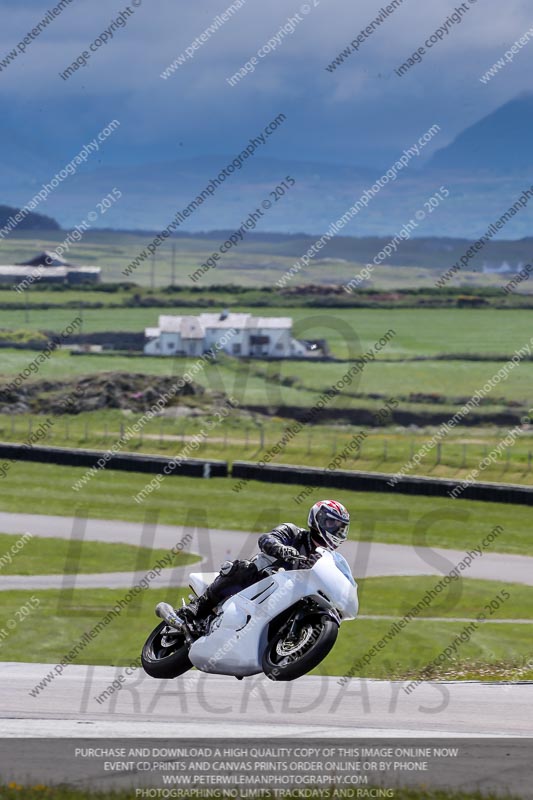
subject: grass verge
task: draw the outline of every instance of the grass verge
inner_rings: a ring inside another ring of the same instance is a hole
[[[0,783],[0,800],[57,800],[132,800],[135,796],[134,790],[118,791],[94,791],[66,786],[51,787],[42,785],[30,786],[23,786],[14,782],[3,786]],[[393,789],[396,800],[519,800],[511,795],[496,795],[477,792],[460,792],[426,788],[421,789],[415,788],[401,787]],[[322,789],[320,796],[326,800],[335,796],[333,786],[330,791]],[[267,791],[262,796],[258,796],[258,800],[270,798],[272,795]],[[183,793],[182,800],[187,800],[187,796]],[[218,796],[213,792],[212,798]],[[189,800],[196,796],[191,794]]]
[[[147,570],[160,559],[169,555],[169,551],[161,549],[152,549],[121,543],[107,543],[83,540],[73,553],[73,541],[59,538],[35,537],[25,541],[23,549],[17,550],[17,543],[21,542],[21,535],[0,534],[0,555],[10,554],[12,561],[1,566],[2,575],[38,575],[125,572],[143,569]],[[186,566],[200,560],[197,555],[186,553],[176,553],[168,567]]]
[[[460,635],[466,624],[462,622],[440,622],[420,620],[412,623],[373,657],[368,665],[357,668],[356,663],[391,630],[391,621],[371,620],[358,620],[342,625],[335,647],[317,670],[316,674],[336,675],[387,680],[432,680],[441,679],[453,680],[472,679],[489,681],[498,680],[504,664],[506,671],[513,674],[513,680],[533,680],[533,651],[530,632],[524,630],[524,625],[511,623],[503,624],[487,623],[479,626],[469,640],[458,647],[455,655],[444,659],[438,667],[426,672],[426,668]],[[492,664],[498,665],[493,670]]]

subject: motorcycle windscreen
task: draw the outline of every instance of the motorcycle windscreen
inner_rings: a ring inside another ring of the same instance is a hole
[[[357,586],[345,559],[338,552],[324,551],[322,556],[312,568],[312,572],[316,574],[317,584],[320,584],[321,594],[325,594],[334,608],[338,610],[344,619],[354,619],[357,615],[358,609]]]
[[[350,582],[353,586],[357,585],[353,576],[349,565],[345,558],[341,554],[334,550],[333,557],[337,567]]]

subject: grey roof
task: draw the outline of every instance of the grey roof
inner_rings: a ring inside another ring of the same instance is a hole
[[[293,324],[292,318],[288,317],[252,317],[255,322],[253,326],[251,325],[247,327],[250,327],[280,329],[291,329]]]
[[[55,267],[60,267],[73,266],[56,254],[50,251],[43,251],[28,261],[20,262],[20,266],[34,266]]]
[[[197,316],[177,316],[163,315],[159,316],[158,325],[161,332],[178,332],[185,338],[203,338],[207,330],[234,329],[240,330],[273,329],[292,329],[293,320],[289,317],[255,317],[248,313],[230,313],[223,315],[216,313],[202,313]]]
[[[205,330],[197,318],[187,316],[182,318],[181,323],[180,332],[183,339],[203,339],[205,335]]]
[[[243,313],[225,312],[225,314],[204,312],[200,314],[198,318],[205,329],[229,329],[233,328],[242,329],[246,328],[251,315],[248,313]]]

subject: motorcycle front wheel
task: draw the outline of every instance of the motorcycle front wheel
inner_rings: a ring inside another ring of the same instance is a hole
[[[319,664],[330,651],[335,643],[338,632],[338,625],[327,615],[309,617],[302,622],[295,637],[289,637],[287,624],[282,630],[274,636],[268,644],[262,659],[262,668],[267,677],[275,681],[290,681],[305,675]]]
[[[151,633],[144,645],[141,656],[141,662],[145,672],[153,678],[166,679],[172,679],[193,668],[188,656],[189,649],[183,635],[178,631],[168,626],[166,622],[161,622]]]

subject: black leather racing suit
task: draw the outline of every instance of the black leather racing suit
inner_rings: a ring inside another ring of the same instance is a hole
[[[232,562],[225,562],[222,566],[220,572],[204,593],[196,602],[198,607],[197,614],[203,616],[210,612],[215,606],[232,595],[260,580],[261,576],[260,572],[253,561],[241,560],[236,560]],[[316,549],[311,540],[310,532],[291,523],[282,523],[271,531],[260,536],[258,542],[259,550],[269,556],[277,557],[280,547],[285,546],[294,547],[300,554],[308,558],[314,554]],[[287,569],[297,569],[299,565],[287,562],[280,558],[279,565]]]
[[[312,543],[310,531],[298,527],[291,523],[283,523],[278,526],[268,533],[264,534],[259,538],[258,543],[260,550],[267,555],[276,556],[280,545],[294,547],[300,554],[308,558],[315,553],[315,545]],[[298,568],[298,565],[288,564],[284,564],[285,568],[289,569]]]

